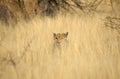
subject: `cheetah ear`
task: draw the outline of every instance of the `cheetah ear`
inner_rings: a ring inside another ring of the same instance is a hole
[[[67,37],[68,36],[68,32],[66,32],[65,36]]]

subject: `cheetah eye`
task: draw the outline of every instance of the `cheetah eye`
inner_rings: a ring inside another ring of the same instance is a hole
[[[54,39],[59,39],[57,37]]]

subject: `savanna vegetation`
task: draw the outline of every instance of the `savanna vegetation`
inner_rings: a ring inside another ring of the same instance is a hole
[[[120,7],[120,0],[33,0],[0,0],[0,79],[119,79],[120,77]],[[68,33],[67,39],[68,43],[67,48],[62,45],[63,50],[58,50],[54,52],[53,49],[54,42],[53,33]]]

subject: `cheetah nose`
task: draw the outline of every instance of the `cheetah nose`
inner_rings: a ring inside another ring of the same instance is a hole
[[[60,44],[60,41],[57,41],[58,44]]]

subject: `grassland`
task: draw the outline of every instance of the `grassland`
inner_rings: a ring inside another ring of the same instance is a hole
[[[41,19],[35,18],[29,22],[25,23],[26,22],[20,22],[14,27],[11,26],[7,27],[0,25],[0,75],[0,79],[119,79],[120,77],[120,38],[119,33],[115,30],[108,28],[104,26],[104,16],[100,15],[96,15],[91,17],[89,16],[75,16],[77,15],[70,16],[72,15],[64,16],[61,15],[57,17],[52,19],[50,18],[45,18]],[[60,55],[57,51],[53,53],[52,49],[54,40],[53,39],[53,33],[58,33],[69,32],[68,38],[69,44],[68,49],[63,49]]]

